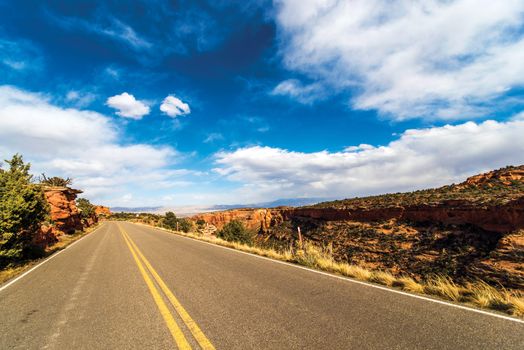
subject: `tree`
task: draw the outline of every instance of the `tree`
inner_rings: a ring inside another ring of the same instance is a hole
[[[92,217],[95,213],[95,206],[91,204],[89,200],[84,198],[78,198],[76,202],[77,206],[80,211],[80,213],[83,218],[87,218]]]
[[[33,237],[39,229],[42,222],[48,218],[49,207],[42,191],[40,187],[32,182],[33,178],[29,173],[30,168],[30,164],[24,164],[21,154],[15,154],[11,160],[5,160],[8,165],[8,169],[4,170],[0,168],[0,266],[10,261],[30,257],[34,252]]]
[[[252,244],[253,240],[253,233],[248,230],[244,226],[241,222],[237,220],[233,220],[228,223],[217,233],[217,237],[221,238],[227,241],[238,242],[248,244]]]
[[[42,178],[40,179],[40,183],[44,185],[60,187],[66,187],[71,185],[72,183],[72,179],[68,177],[68,178],[65,179],[60,177],[52,177],[48,178],[43,172],[42,174]]]
[[[172,212],[166,212],[163,222],[165,227],[171,229],[176,229],[177,227],[177,220],[178,222],[176,215]]]

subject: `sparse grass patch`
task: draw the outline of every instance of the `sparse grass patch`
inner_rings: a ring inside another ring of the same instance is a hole
[[[520,294],[522,295],[516,296],[512,296],[511,295],[510,300],[512,307],[512,314],[516,316],[524,317],[524,295]]]
[[[474,304],[481,307],[493,309],[506,312],[512,309],[512,300],[511,302],[512,294],[508,291],[504,289],[500,290],[493,287],[482,281],[479,281],[475,283],[468,283],[466,288],[469,294],[469,301]]]
[[[397,278],[390,273],[389,272],[381,271],[375,271],[377,272],[372,272],[371,277],[369,281],[388,286],[392,286],[396,283]]]
[[[463,293],[463,288],[452,281],[449,277],[443,276],[436,276],[428,281],[424,287],[424,291],[428,294],[439,296],[445,299],[453,301],[461,301],[461,297]]]
[[[410,277],[404,276],[397,278],[395,282],[393,284],[394,287],[398,287],[406,291],[417,293],[421,293],[420,294],[424,293],[424,286],[416,281]]]

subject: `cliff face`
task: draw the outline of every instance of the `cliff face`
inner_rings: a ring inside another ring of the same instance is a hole
[[[235,210],[231,210],[219,212],[205,213],[193,216],[192,220],[196,221],[199,220],[203,220],[208,224],[215,226],[217,229],[221,229],[227,223],[234,220],[239,220],[248,228],[256,230],[269,230],[272,222],[272,217],[275,213],[274,210],[268,209],[239,209]]]
[[[82,191],[77,190],[66,187],[44,187],[43,191],[50,206],[50,211],[51,219],[55,224],[57,230],[67,233],[72,233],[76,230],[81,230],[83,227],[81,216],[76,204],[77,194],[82,193]]]
[[[523,197],[501,206],[480,207],[465,201],[451,201],[436,205],[424,205],[371,209],[358,209],[352,210],[333,208],[312,208],[256,209],[242,209],[211,213],[206,213],[194,216],[193,221],[200,219],[221,229],[224,225],[233,220],[239,220],[247,227],[263,233],[271,232],[272,228],[286,221],[291,221],[301,218],[323,221],[344,221],[375,222],[391,220],[419,223],[437,223],[447,225],[471,225],[486,231],[501,233],[508,233],[524,227],[524,194]]]

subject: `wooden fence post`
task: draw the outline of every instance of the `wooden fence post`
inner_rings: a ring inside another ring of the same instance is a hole
[[[298,233],[299,245],[300,249],[303,249],[303,241],[300,227],[297,227]]]

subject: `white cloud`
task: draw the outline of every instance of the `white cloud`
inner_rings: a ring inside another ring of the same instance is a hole
[[[348,148],[341,152],[332,152],[324,151],[312,153],[295,152],[277,148],[254,146],[216,154],[217,173],[243,185],[236,195],[240,198],[253,200],[253,194],[258,196],[255,200],[266,200],[291,197],[347,197],[419,189],[463,181],[467,176],[503,166],[524,164],[524,119],[506,122],[487,121],[479,124],[472,122],[458,125],[409,130],[405,131],[398,139],[385,146],[362,145]]]
[[[188,104],[183,102],[175,96],[169,94],[163,101],[159,109],[166,114],[171,117],[176,117],[181,115],[185,115],[190,113],[190,108]]]
[[[131,192],[136,202],[145,197],[150,199],[160,189],[172,188],[186,177],[195,175],[182,169],[175,170],[170,167],[180,156],[177,151],[168,146],[153,146],[146,144],[121,144],[120,131],[110,118],[95,112],[70,108],[64,108],[51,104],[49,99],[42,95],[28,92],[9,86],[0,86],[0,159],[8,159],[15,153],[21,153],[27,161],[32,162],[32,171],[37,174],[44,172],[48,175],[70,177],[74,179],[74,187],[84,190],[87,197],[99,204],[120,205],[119,198]]]
[[[133,28],[125,23],[114,17],[98,18],[90,21],[74,17],[60,16],[47,12],[50,19],[61,27],[69,30],[74,29],[80,29],[87,32],[91,32],[100,35],[119,41],[126,44],[136,50],[145,50],[153,48],[153,44],[141,36],[137,34]]]
[[[203,142],[206,143],[212,143],[212,142],[224,140],[224,136],[220,133],[210,133],[204,140]]]
[[[38,49],[30,42],[24,40],[14,41],[3,39],[0,38],[0,72],[4,67],[18,73],[29,72],[33,73],[41,69],[43,65],[43,57],[39,49]]]
[[[92,102],[96,100],[97,96],[97,95],[91,92],[86,92],[75,90],[70,90],[66,95],[65,100],[70,103],[72,103],[75,107],[79,108],[83,108],[89,106]]]
[[[396,1],[368,0],[339,1],[331,0],[279,0],[277,4],[277,22],[280,28],[283,57],[287,67],[317,79],[335,91],[352,90],[355,94],[351,104],[357,109],[376,109],[381,113],[397,120],[419,117],[441,119],[465,119],[490,113],[496,100],[498,106],[506,101],[503,96],[510,90],[524,86],[524,37],[521,29],[524,19],[524,2],[517,0]]]
[[[325,97],[325,95],[321,84],[314,83],[307,85],[303,85],[299,80],[293,79],[289,79],[279,83],[271,92],[272,95],[288,96],[304,104],[309,104],[317,100],[319,100]]]
[[[121,94],[113,96],[107,99],[106,104],[111,107],[118,110],[117,115],[124,117],[139,120],[145,115],[149,114],[150,108],[144,102],[134,99],[136,98],[132,95],[125,92]]]

